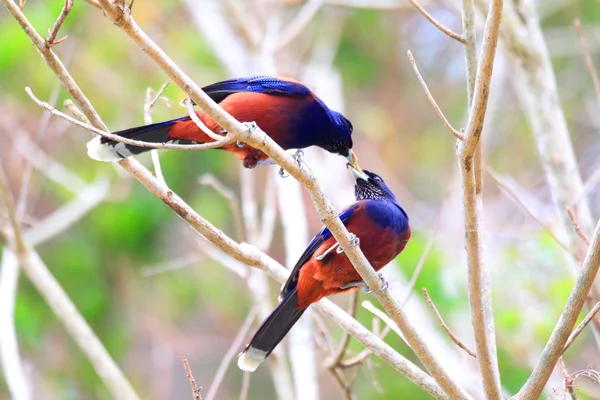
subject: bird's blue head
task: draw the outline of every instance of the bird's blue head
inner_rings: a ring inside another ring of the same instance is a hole
[[[330,152],[347,158],[351,163],[353,153],[352,149],[353,145],[352,138],[353,127],[350,121],[340,113],[332,110],[327,110],[327,112],[331,122],[332,130],[329,135],[324,137],[325,140],[321,147]]]

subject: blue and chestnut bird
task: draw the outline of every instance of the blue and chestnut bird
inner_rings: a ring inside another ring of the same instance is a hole
[[[268,76],[256,76],[245,78],[233,79],[215,83],[203,88],[204,92],[237,120],[243,122],[255,122],[283,149],[300,149],[312,146],[318,146],[330,152],[346,157],[351,164],[356,166],[357,161],[352,150],[352,124],[341,114],[332,110],[308,88],[300,82],[287,78]],[[214,141],[196,126],[189,116],[178,119],[131,128],[113,133],[126,138],[154,143],[163,143],[174,142],[182,144],[209,143]],[[104,138],[96,138],[88,143],[88,154],[91,158],[101,161],[115,161],[150,150],[149,148],[128,145]],[[270,163],[266,154],[249,146],[233,143],[221,148],[236,155],[247,169]],[[197,115],[210,130],[218,134],[223,134],[224,130],[203,111],[198,111]]]
[[[326,296],[342,292],[366,285],[339,246],[327,228],[323,227],[310,243],[296,264],[283,288],[280,296],[281,302],[262,324],[246,348],[238,357],[238,366],[244,371],[254,371],[261,362],[265,360],[301,316],[308,306]],[[364,254],[377,272],[392,260],[403,250],[411,235],[408,216],[394,195],[379,176],[369,171],[363,171],[348,164],[355,179],[355,190],[356,202],[343,210],[339,216],[349,232],[355,235]]]

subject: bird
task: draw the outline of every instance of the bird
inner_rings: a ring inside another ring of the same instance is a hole
[[[367,287],[328,229],[324,226],[313,238],[297,262],[281,291],[279,304],[271,314],[266,318],[242,353],[238,356],[238,367],[245,371],[254,371],[269,355],[302,315],[309,305],[327,296],[361,287]],[[353,244],[358,245],[375,270],[378,271],[396,257],[405,247],[411,235],[407,213],[379,175],[353,166],[349,163],[347,165],[355,180],[355,201],[338,215],[350,233],[354,235]],[[383,289],[387,288],[387,284],[380,273]]]
[[[347,158],[348,162],[357,165],[357,158],[353,151],[352,133],[353,127],[350,121],[340,113],[332,110],[304,84],[291,78],[271,76],[254,76],[221,81],[204,87],[203,91],[226,111],[239,121],[244,122],[253,121],[283,149],[301,149],[313,146],[318,146],[330,152]],[[155,143],[201,144],[215,141],[200,129],[188,115],[180,118],[127,129],[112,133],[126,138]],[[99,161],[117,161],[150,150],[150,148],[129,145],[99,136],[87,143],[88,156]],[[243,143],[239,142],[225,145],[221,148],[236,155],[242,162],[244,167],[251,168],[261,165],[273,164],[266,154]],[[227,132],[203,111],[196,111],[197,116],[209,129],[217,134],[223,135]]]

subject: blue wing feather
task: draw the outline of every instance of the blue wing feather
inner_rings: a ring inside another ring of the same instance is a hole
[[[252,77],[240,78],[222,81],[204,87],[203,89],[215,102],[220,102],[230,95],[235,93],[244,92],[255,92],[276,95],[282,95],[305,96],[311,94],[310,90],[305,86],[300,83],[282,80],[272,76],[256,76]]]
[[[295,265],[287,281],[282,288],[281,296],[284,297],[292,290],[296,287],[296,285],[300,269],[312,256],[317,249],[328,239],[332,236],[332,235],[328,228],[324,226],[313,238]],[[346,225],[359,207],[361,203],[355,203],[342,211],[339,215],[340,220]]]

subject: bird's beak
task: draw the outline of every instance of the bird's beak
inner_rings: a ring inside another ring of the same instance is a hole
[[[348,165],[352,167],[352,170],[355,170],[361,173],[363,173],[363,172],[358,163],[358,158],[351,148],[347,157],[348,163]]]
[[[348,157],[349,161],[347,164],[347,166],[352,174],[355,180],[361,179],[365,181],[368,181],[369,177],[368,175],[364,173],[358,164],[356,155],[351,151],[349,156]]]

